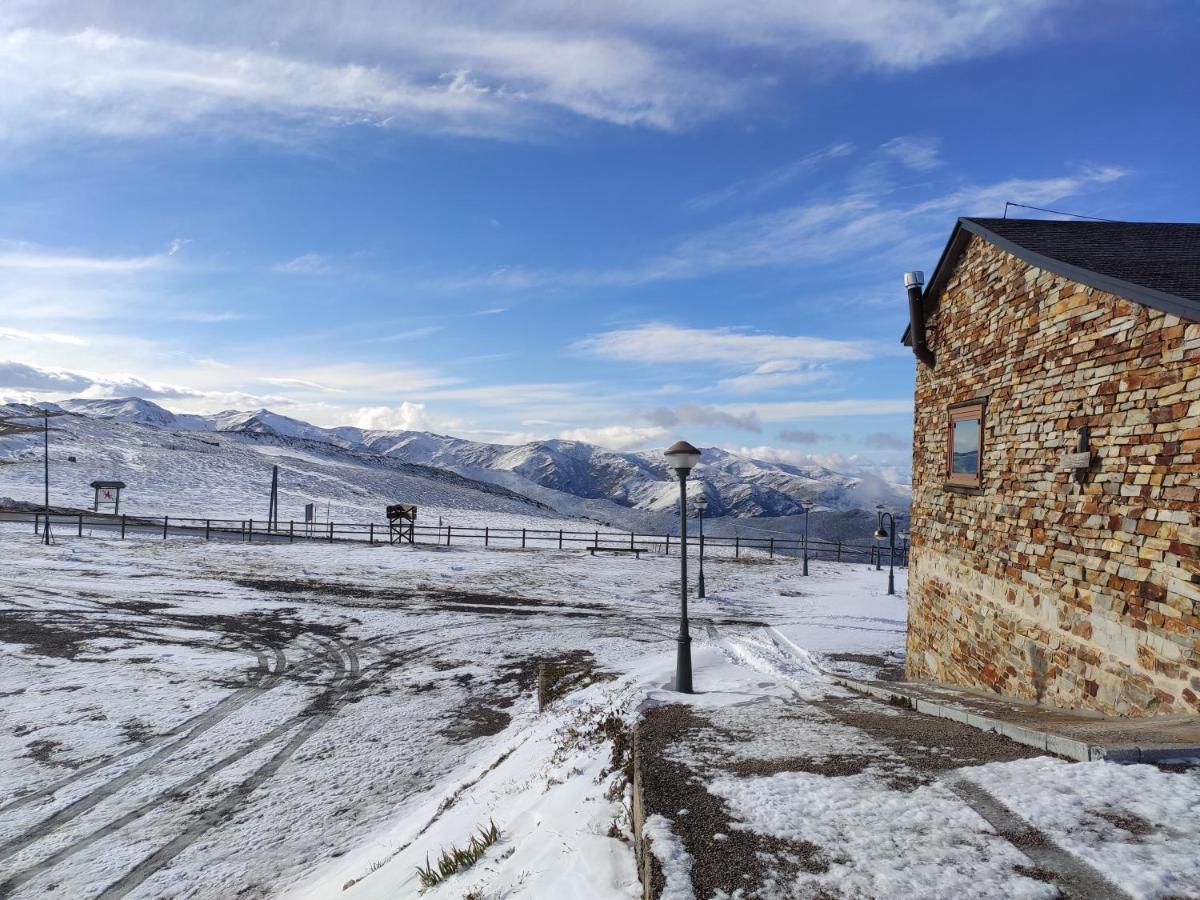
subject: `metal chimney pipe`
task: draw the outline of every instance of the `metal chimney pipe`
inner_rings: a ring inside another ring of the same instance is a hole
[[[923,271],[916,270],[904,273],[904,283],[908,295],[910,319],[910,335],[913,352],[919,361],[932,370],[935,366],[935,357],[928,345],[925,324],[922,293],[924,278]]]

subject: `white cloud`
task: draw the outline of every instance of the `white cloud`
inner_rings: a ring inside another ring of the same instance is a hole
[[[37,367],[13,361],[0,361],[0,388],[96,398],[110,398],[132,396],[147,398],[197,398],[205,395],[201,392],[179,386],[148,381],[126,374],[101,374]]]
[[[561,439],[594,444],[614,450],[625,450],[642,449],[660,444],[667,434],[666,428],[658,426],[643,427],[620,425],[592,428],[579,428],[564,430],[559,435]]]
[[[897,160],[906,167],[919,171],[929,171],[941,167],[944,163],[940,155],[941,138],[929,136],[901,136],[892,139],[882,145],[880,149],[886,154]]]
[[[424,404],[405,401],[398,406],[379,406],[362,408],[351,414],[351,421],[355,426],[369,430],[382,431],[421,431],[428,430],[432,427]]]
[[[233,0],[211,0],[197,17],[189,0],[165,0],[151,5],[48,2],[9,5],[0,16],[0,142],[26,141],[51,132],[86,132],[114,136],[143,136],[186,129],[207,135],[246,134],[266,139],[293,138],[296,132],[358,124],[522,137],[550,111],[622,125],[674,130],[753,103],[791,72],[798,77],[869,68],[912,69],[988,54],[1047,33],[1053,0],[858,0],[852,4],[837,0],[759,0],[747,6],[709,0],[577,4],[562,0],[511,0],[453,5],[353,0],[331,5],[264,0],[249,10]],[[745,65],[746,51],[755,52],[759,65]]]
[[[703,329],[682,327],[664,323],[650,323],[636,327],[605,332],[582,339],[572,346],[577,352],[604,359],[648,363],[717,363],[734,367],[769,364],[782,368],[794,360],[859,360],[871,358],[870,346],[865,342],[840,340],[803,336],[787,336],[730,328]]]

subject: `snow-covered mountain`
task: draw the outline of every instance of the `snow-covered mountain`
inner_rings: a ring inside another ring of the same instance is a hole
[[[323,428],[263,409],[250,412],[228,411],[210,415],[177,415],[150,401],[132,398],[123,400],[71,400],[58,404],[63,410],[84,416],[176,433],[209,432],[274,443],[301,441],[356,456],[447,470],[474,481],[491,483],[570,515],[612,519],[620,508],[654,516],[674,510],[678,497],[678,483],[659,451],[617,452],[578,441],[546,440],[511,447],[416,431],[368,431],[353,427]],[[788,517],[800,514],[806,501],[825,511],[847,512],[873,509],[878,502],[900,510],[907,507],[912,493],[909,485],[896,471],[856,469],[844,472],[816,464],[800,466],[753,459],[717,448],[706,448],[693,477],[705,490],[712,517]]]

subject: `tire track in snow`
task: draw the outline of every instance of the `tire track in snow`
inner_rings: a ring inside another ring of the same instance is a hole
[[[276,661],[276,670],[272,672],[265,654],[255,650],[260,665],[248,676],[255,682],[233,692],[208,709],[182,722],[168,731],[124,751],[82,767],[63,779],[24,795],[0,807],[0,815],[50,795],[96,772],[187,732],[200,726],[202,730],[171,746],[178,750],[204,730],[211,728],[255,696],[273,688],[289,662],[279,648],[272,648]],[[6,845],[0,845],[0,860],[6,858]]]

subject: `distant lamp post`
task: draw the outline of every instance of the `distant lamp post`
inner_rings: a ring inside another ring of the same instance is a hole
[[[889,543],[889,562],[887,595],[894,595],[894,560],[896,527],[894,518],[890,512],[879,510],[878,515],[878,528],[873,535],[880,544],[880,551],[882,547],[882,541],[886,539]],[[891,528],[885,528],[885,519],[887,524]]]
[[[682,693],[692,693],[692,675],[687,610],[687,499],[686,482],[690,472],[700,460],[701,452],[686,441],[678,441],[664,452],[668,464],[676,471],[680,485],[680,523],[681,559],[680,591],[681,611],[680,630],[677,639],[677,656],[675,682],[675,691]]]
[[[809,576],[809,531],[808,527],[809,521],[809,513],[812,507],[812,503],[802,501],[801,505],[804,515],[804,524],[803,539],[804,543],[803,552],[803,568],[802,572],[803,576]]]
[[[704,514],[707,508],[708,502],[704,495],[700,494],[693,503],[696,510],[699,523],[699,558],[698,599],[706,598],[704,568],[704,551],[705,547],[704,536]]]

